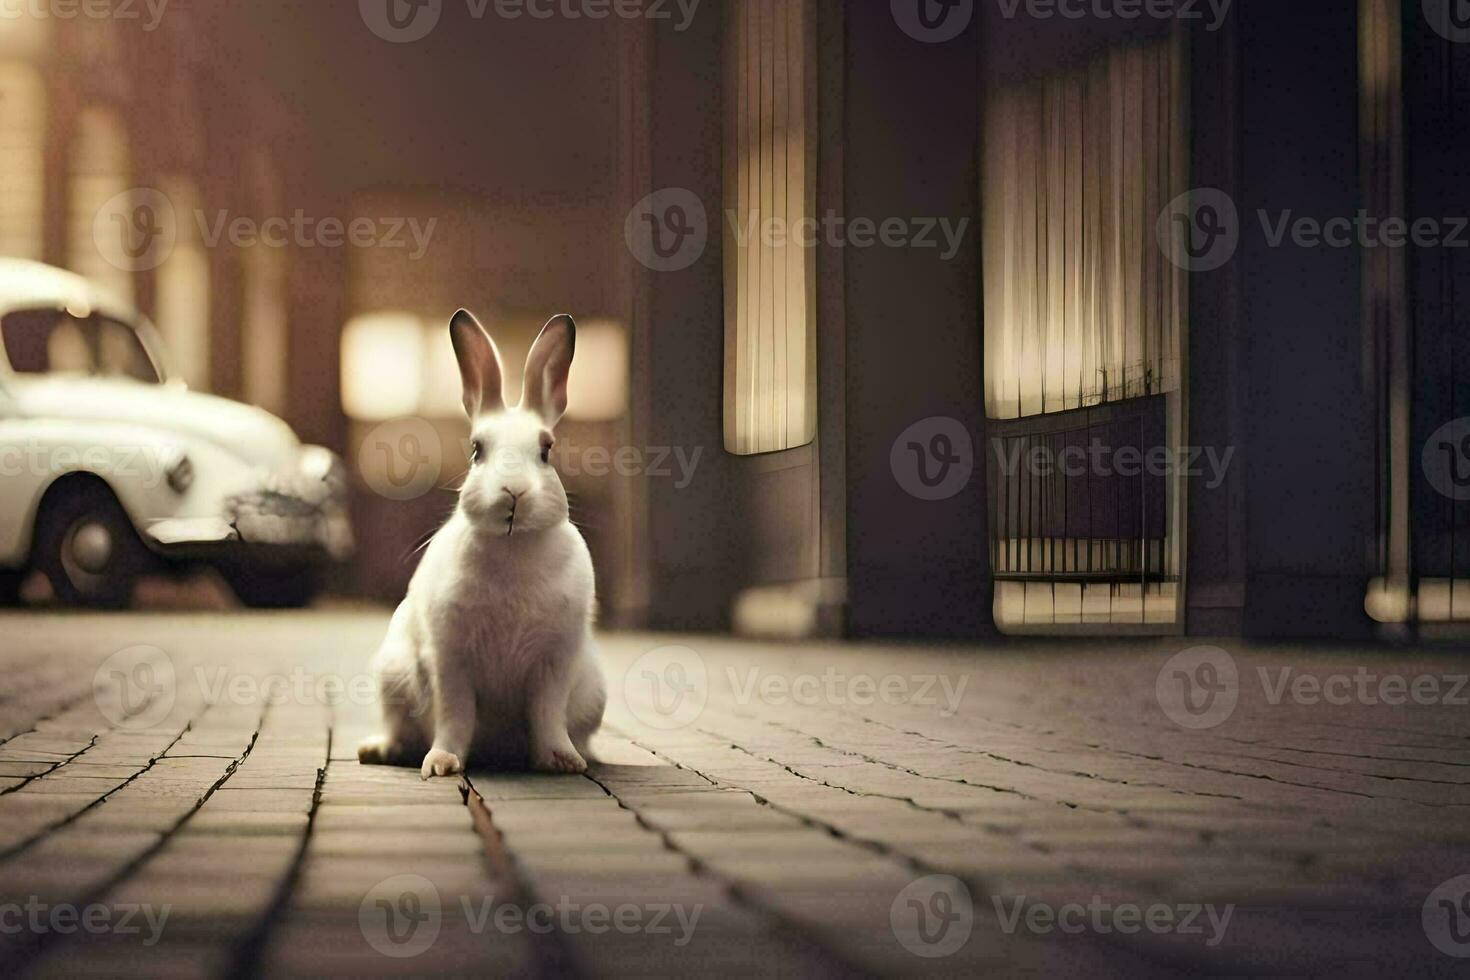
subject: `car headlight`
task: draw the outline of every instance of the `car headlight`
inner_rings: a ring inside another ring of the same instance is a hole
[[[337,457],[330,450],[320,446],[308,445],[301,448],[298,463],[300,475],[310,481],[323,481],[334,475],[337,468]]]
[[[262,486],[263,490],[288,496],[307,502],[315,506],[328,505],[338,500],[345,486],[345,472],[338,456],[321,446],[303,446],[290,467],[269,475]]]
[[[181,495],[186,493],[192,487],[195,476],[193,465],[187,455],[180,453],[177,458],[166,468],[166,480],[170,488],[175,492]]]

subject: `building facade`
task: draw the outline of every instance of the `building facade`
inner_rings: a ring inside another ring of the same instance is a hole
[[[681,31],[652,29],[633,47],[631,76],[646,98],[626,198],[678,187],[702,201],[711,227],[700,259],[678,270],[638,266],[633,386],[654,393],[633,420],[650,442],[677,438],[723,446],[695,492],[648,484],[648,621],[672,627],[723,626],[764,598],[770,624],[860,635],[984,636],[989,633],[1371,635],[1385,628],[1426,627],[1470,618],[1465,562],[1466,409],[1464,254],[1449,236],[1465,213],[1467,45],[1455,22],[1426,14],[1436,6],[1373,0],[1354,6],[1239,1],[1221,13],[1141,19],[1010,16],[993,5],[948,5],[954,25],[905,18],[903,4],[738,3]],[[847,230],[816,248],[809,268],[784,267],[785,245],[733,234],[730,226],[790,216],[842,217]],[[731,415],[760,420],[772,389],[816,415],[812,433],[755,453],[730,442]],[[808,356],[779,312],[794,288],[813,298],[802,325],[816,346]],[[945,219],[964,230],[950,249],[920,247],[914,234]],[[781,185],[805,151],[809,188]],[[788,157],[762,157],[773,133]],[[811,386],[792,386],[805,364],[816,371]],[[808,115],[790,94],[806,84]]]

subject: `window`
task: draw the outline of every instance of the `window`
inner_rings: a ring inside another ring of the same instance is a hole
[[[1173,266],[1156,241],[1156,220],[1174,198],[1187,190],[1182,108],[1184,96],[1180,59],[1172,42],[1116,49],[1079,71],[1004,90],[990,100],[984,131],[985,313],[986,406],[989,418],[1008,419],[1064,411],[1177,389],[1181,325],[1186,316],[1185,272]]]
[[[201,212],[198,192],[191,180],[172,178],[162,182],[161,189],[172,205],[175,214],[176,240],[157,270],[156,322],[171,352],[180,375],[193,389],[208,390],[210,378],[210,284],[210,264],[194,216]]]
[[[350,418],[367,421],[382,421],[415,414],[419,411],[425,393],[437,387],[425,384],[426,355],[430,348],[427,342],[425,323],[411,313],[379,312],[355,317],[345,326],[341,344],[341,394],[343,409]],[[457,368],[454,385],[449,389],[455,406],[460,405]],[[447,332],[442,346],[448,347]]]
[[[568,404],[566,416],[571,421],[608,422],[623,418],[627,408],[629,360],[626,330],[621,322],[608,319],[589,319],[577,323],[576,353],[568,379]]]
[[[1187,271],[1175,266],[1156,229],[1173,202],[1188,190],[1187,115],[1182,33],[1169,40],[1116,48],[1077,69],[1000,89],[988,100],[983,133],[983,186],[985,330],[985,402],[990,431],[991,565],[996,582],[995,619],[1000,628],[1016,632],[1124,626],[1148,632],[1168,632],[1179,626],[1184,484],[1178,477],[1124,463],[1179,445],[1183,424],[1181,353],[1188,312]]]
[[[1420,245],[1418,236],[1406,247],[1361,248],[1361,286],[1367,390],[1374,406],[1376,438],[1376,532],[1372,558],[1375,574],[1364,597],[1367,614],[1382,623],[1464,624],[1470,621],[1470,502],[1462,468],[1470,414],[1470,388],[1465,381],[1470,354],[1465,331],[1467,261],[1462,247]],[[1358,10],[1361,213],[1376,221],[1401,220],[1416,229],[1425,218],[1465,214],[1464,150],[1470,131],[1464,112],[1464,93],[1470,90],[1470,48],[1459,43],[1465,23],[1464,4],[1442,3],[1420,6],[1395,0],[1361,0]]]
[[[343,409],[350,418],[361,421],[384,421],[406,416],[458,420],[462,414],[462,382],[445,321],[406,312],[385,311],[355,316],[344,329],[341,346],[341,389]],[[578,323],[576,353],[568,383],[568,421],[607,422],[621,418],[627,409],[628,363],[626,330],[621,322],[607,319],[590,318]],[[506,398],[516,397],[524,355],[543,322],[536,317],[520,316],[485,324],[496,338],[506,373]]]
[[[26,3],[6,5],[0,20],[0,57],[33,62],[39,61],[48,53],[48,48],[53,42],[52,22],[61,18],[49,15],[43,5]]]
[[[6,357],[13,371],[20,374],[56,373],[109,378],[126,378],[147,383],[158,383],[161,379],[161,372],[144,341],[132,326],[106,317],[95,316],[80,318],[53,309],[11,312],[0,321],[0,332]]]
[[[244,299],[242,335],[245,339],[243,374],[246,399],[280,416],[287,408],[286,378],[288,317],[285,252],[258,241],[241,251]]]
[[[45,88],[40,72],[33,66],[19,62],[0,63],[0,172],[5,174],[6,191],[0,198],[0,255],[38,260],[42,258],[46,109]]]
[[[1405,249],[1363,249],[1362,276],[1370,387],[1377,407],[1378,459],[1376,505],[1375,577],[1368,589],[1365,609],[1378,622],[1398,623],[1420,618],[1451,621],[1467,618],[1463,589],[1448,561],[1416,570],[1423,560],[1416,552],[1431,542],[1437,552],[1454,540],[1455,507],[1432,508],[1433,524],[1451,524],[1437,535],[1414,537],[1412,489],[1420,466],[1412,447],[1428,441],[1429,431],[1414,432],[1415,401],[1420,415],[1432,419],[1430,430],[1458,415],[1453,396],[1455,384],[1414,377],[1413,335],[1416,326],[1425,334],[1418,342],[1439,353],[1454,379],[1454,358],[1442,356],[1453,349],[1453,331],[1448,345],[1435,335],[1437,320],[1455,327],[1453,310],[1436,310],[1428,323],[1412,324]],[[1404,100],[1404,43],[1401,4],[1396,0],[1361,0],[1359,7],[1359,94],[1362,187],[1365,212],[1379,219],[1408,213]],[[1435,393],[1447,393],[1450,404],[1432,404]],[[1421,274],[1437,275],[1436,264],[1429,264]],[[1427,389],[1428,398],[1414,396],[1414,387]]]
[[[816,435],[816,373],[814,312],[815,255],[807,228],[815,207],[815,103],[814,10],[811,0],[751,0],[727,6],[726,107],[724,150],[724,296],[725,300],[724,443],[730,453],[752,454],[789,449],[809,443]]]
[[[115,258],[135,254],[129,237],[134,233],[122,222],[97,221],[97,217],[109,203],[132,189],[131,162],[126,132],[119,114],[108,108],[94,106],[83,109],[78,115],[70,153],[68,264],[73,270],[106,288],[121,301],[130,304],[134,302],[133,275]],[[116,235],[116,241],[100,242],[97,235]],[[118,209],[112,205],[119,216],[126,216],[131,209]]]

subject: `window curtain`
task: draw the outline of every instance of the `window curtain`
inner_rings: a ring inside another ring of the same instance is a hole
[[[983,185],[986,409],[991,419],[1016,419],[1174,391],[1179,386],[1179,346],[1187,311],[1186,272],[1173,265],[1157,241],[1156,224],[1171,201],[1187,190],[1187,156],[1182,109],[1186,95],[1179,39],[1114,49],[1078,71],[1004,88],[988,100],[984,125]]]
[[[1382,622],[1404,622],[1412,617],[1410,491],[1418,452],[1413,450],[1413,331],[1409,303],[1408,270],[1403,249],[1362,249],[1365,382],[1374,397],[1378,430],[1376,578],[1369,586],[1366,605],[1370,615]],[[1364,209],[1378,219],[1407,214],[1404,114],[1402,9],[1399,0],[1359,0],[1359,65],[1360,159]]]
[[[812,441],[816,433],[815,256],[812,224],[815,196],[815,9],[813,0],[745,0],[726,7],[724,175],[724,298],[725,302],[724,445],[731,454],[755,454],[799,447]]]

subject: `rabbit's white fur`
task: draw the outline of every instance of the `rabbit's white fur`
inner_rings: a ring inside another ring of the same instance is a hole
[[[569,316],[554,316],[542,330],[527,360],[521,405],[509,409],[503,404],[500,359],[492,341],[472,315],[462,310],[451,320],[451,335],[460,365],[475,454],[455,512],[429,544],[375,659],[385,732],[359,746],[360,762],[420,766],[423,778],[461,772],[466,764],[529,765],[545,771],[585,771],[589,737],[600,726],[606,699],[605,684],[592,639],[594,574],[586,543],[570,521],[566,493],[548,458],[551,432],[566,405],[566,381],[575,345],[575,325]]]

